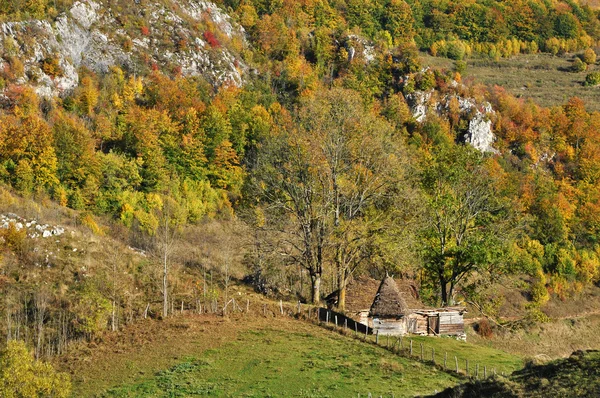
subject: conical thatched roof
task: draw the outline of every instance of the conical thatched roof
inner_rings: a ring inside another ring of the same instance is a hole
[[[378,317],[394,317],[407,314],[409,311],[408,307],[398,288],[397,284],[392,277],[387,276],[382,280],[370,310],[370,315]]]

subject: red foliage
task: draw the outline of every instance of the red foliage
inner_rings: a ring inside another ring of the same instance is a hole
[[[217,48],[221,46],[220,42],[218,40],[214,35],[212,32],[207,30],[208,31],[205,31],[203,35],[205,40],[207,41],[211,48]]]
[[[151,67],[152,70],[154,71],[158,71],[159,69],[159,68],[156,62],[152,62]]]
[[[141,30],[142,35],[147,36],[150,34],[150,31],[148,27],[147,26],[143,26],[142,25]]]

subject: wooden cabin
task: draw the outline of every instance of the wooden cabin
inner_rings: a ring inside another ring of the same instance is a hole
[[[466,338],[463,315],[467,309],[463,307],[454,307],[434,308],[428,307],[419,301],[417,287],[409,280],[400,280],[399,284],[391,277],[387,276],[380,283],[370,278],[362,278],[355,281],[349,286],[347,298],[349,314],[358,321],[374,329],[378,333],[385,335],[399,335],[412,334],[436,336],[453,336],[462,339]],[[367,309],[370,296],[372,301],[369,309]]]
[[[395,282],[390,276],[386,276],[382,281],[376,294],[368,315],[372,320],[372,327],[376,333],[384,335],[404,335],[407,331],[407,316],[410,311]]]

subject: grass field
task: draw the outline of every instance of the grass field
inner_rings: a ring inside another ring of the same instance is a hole
[[[589,66],[588,71],[577,73],[568,71],[574,56],[571,54],[563,56],[554,56],[547,54],[533,54],[531,55],[521,55],[506,59],[495,60],[484,58],[476,58],[468,59],[466,71],[462,74],[464,82],[472,78],[475,83],[480,83],[490,86],[496,85],[501,86],[517,97],[533,100],[543,106],[563,105],[570,98],[576,96],[584,100],[589,111],[600,111],[600,87],[584,87],[582,84],[590,71],[600,69],[598,65]],[[453,67],[453,61],[445,58],[438,58],[423,54],[424,63],[431,66],[450,69]]]
[[[555,361],[543,365],[529,366],[517,372],[506,378],[500,377],[482,381],[473,381],[445,391],[437,395],[438,398],[483,397],[493,398],[520,397],[540,398],[551,397],[573,398],[578,397],[600,397],[600,351],[580,351],[575,353],[568,358]]]
[[[362,343],[304,325],[299,325],[298,330],[264,329],[242,333],[236,341],[187,359],[179,364],[139,383],[111,389],[103,396],[112,397],[139,397],[154,396],[158,397],[202,395],[248,397],[290,396],[309,397],[346,397],[362,395],[409,397],[440,391],[446,387],[456,384],[457,378],[428,365],[394,355],[379,347]]]
[[[149,321],[113,336],[89,349],[83,347],[63,359],[59,366],[73,375],[74,389],[73,396],[132,397],[238,396],[259,397],[267,396],[342,397],[362,395],[406,397],[433,393],[461,382],[461,378],[424,363],[396,355],[381,347],[310,324],[285,317],[242,316],[230,319],[211,316],[182,316],[165,322]],[[441,362],[445,350],[451,360],[456,354],[461,362],[460,367],[464,372],[463,358],[469,358],[473,370],[476,362],[498,372],[513,370],[523,366],[520,357],[503,353],[493,348],[478,346],[449,339],[415,337],[413,343],[417,357],[421,341],[429,350],[434,347]]]

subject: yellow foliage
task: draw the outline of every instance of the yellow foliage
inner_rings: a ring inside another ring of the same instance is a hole
[[[71,383],[68,374],[56,372],[50,364],[34,360],[32,355],[27,348],[24,342],[18,341],[9,341],[6,348],[0,355],[0,396],[4,398],[38,397],[61,398],[70,396],[71,388]]]
[[[83,213],[78,220],[82,223],[81,224],[89,228],[94,234],[99,235],[104,235],[104,231],[96,222],[91,214],[87,213]]]

